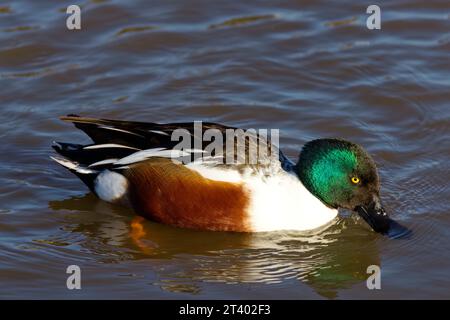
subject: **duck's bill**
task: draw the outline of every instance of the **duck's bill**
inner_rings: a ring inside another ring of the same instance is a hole
[[[354,209],[370,226],[374,231],[390,237],[391,238],[402,238],[408,236],[412,233],[409,229],[401,225],[395,221],[390,218],[386,213],[383,207],[372,202],[369,206],[359,206]]]

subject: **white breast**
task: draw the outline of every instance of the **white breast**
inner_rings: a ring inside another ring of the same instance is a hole
[[[313,230],[326,225],[336,218],[338,211],[330,208],[326,206],[306,189],[295,174],[286,172],[280,168],[280,171],[273,175],[267,177],[257,174],[241,174],[234,170],[226,170],[215,168],[207,168],[200,166],[191,165],[190,168],[198,172],[207,178],[220,181],[224,181],[244,184],[250,196],[250,204],[248,208],[248,213],[252,230],[258,232],[287,230],[304,231]]]
[[[298,178],[294,174],[283,172],[263,180],[257,177],[251,177],[245,180],[245,184],[251,195],[251,202],[248,211],[253,229],[257,232],[266,231],[289,230],[304,231],[316,229],[327,224],[337,216],[338,211],[327,207],[306,189]]]

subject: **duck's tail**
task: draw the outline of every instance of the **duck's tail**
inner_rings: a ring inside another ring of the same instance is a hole
[[[51,156],[50,158],[55,161],[62,166],[66,168],[71,172],[75,174],[94,194],[95,192],[95,180],[100,172],[98,170],[94,170],[90,169],[86,166],[81,165],[75,161],[65,158],[59,157],[55,157]]]
[[[55,161],[76,175],[88,186],[91,191],[95,193],[95,179],[103,170],[111,168],[116,161],[130,155],[147,147],[148,143],[145,136],[140,134],[139,123],[90,118],[86,118],[75,115],[69,115],[60,118],[64,121],[72,122],[75,126],[83,131],[92,139],[94,143],[85,145],[61,142],[53,142],[52,148],[63,157],[50,157]]]

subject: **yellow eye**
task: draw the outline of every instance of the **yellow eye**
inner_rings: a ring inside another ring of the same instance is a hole
[[[357,184],[361,181],[360,180],[358,177],[355,176],[351,178],[352,183]]]

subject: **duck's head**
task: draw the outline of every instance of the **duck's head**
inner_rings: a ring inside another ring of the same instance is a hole
[[[307,189],[329,207],[349,209],[356,212],[370,225],[373,230],[382,234],[404,234],[408,230],[391,219],[385,211],[380,200],[380,182],[375,163],[367,152],[360,145],[339,139],[319,139],[306,143],[302,150],[297,164],[295,168],[300,179]]]

